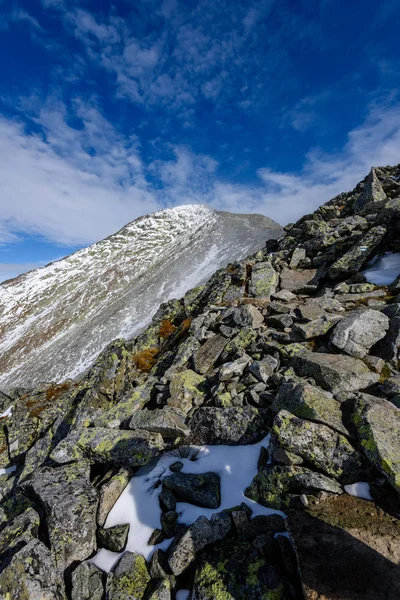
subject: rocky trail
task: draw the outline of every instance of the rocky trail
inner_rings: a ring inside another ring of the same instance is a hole
[[[0,596],[3,600],[318,600],[399,600],[400,591],[400,166],[373,168],[364,181],[293,224],[288,224],[279,240],[269,240],[257,254],[218,270],[203,286],[190,290],[183,298],[162,304],[147,329],[134,339],[112,341],[85,375],[59,383],[9,389],[0,395]]]

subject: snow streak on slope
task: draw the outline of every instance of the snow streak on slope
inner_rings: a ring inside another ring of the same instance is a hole
[[[206,280],[217,269],[262,247],[266,239],[280,235],[281,229],[276,223],[260,215],[239,215],[211,210],[200,205],[188,205],[160,211],[149,216],[139,218],[108,238],[59,261],[0,284],[0,383],[3,388],[13,385],[31,385],[40,381],[59,380],[77,375],[91,365],[98,354],[110,341],[119,337],[131,338],[146,326],[162,301],[180,297],[189,289]]]

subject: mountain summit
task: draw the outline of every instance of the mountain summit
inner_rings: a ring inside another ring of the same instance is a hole
[[[129,338],[136,334],[148,324],[160,304],[172,298],[179,298],[189,289],[204,282],[217,269],[260,249],[268,238],[278,238],[282,231],[279,225],[265,216],[236,214],[213,210],[201,205],[187,205],[167,209],[136,219],[111,236],[63,259],[0,284],[0,382],[3,387],[14,385],[31,385],[41,381],[59,381],[67,377],[73,377],[85,370],[108,343],[119,337]]]

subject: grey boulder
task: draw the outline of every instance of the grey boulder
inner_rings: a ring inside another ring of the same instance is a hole
[[[351,356],[302,351],[293,356],[291,363],[297,374],[303,377],[311,377],[324,389],[330,391],[334,394],[343,391],[352,391],[364,389],[375,383],[379,380],[379,374],[373,372],[360,360]]]
[[[208,508],[218,508],[221,500],[220,483],[220,478],[216,473],[210,472],[199,474],[182,473],[178,472],[168,476],[163,479],[163,488],[172,491],[179,502],[188,502],[197,506]]]
[[[331,340],[332,344],[349,355],[359,358],[363,358],[369,351],[372,346],[384,337],[389,327],[389,319],[386,315],[379,311],[370,309],[361,309],[353,312],[342,320],[336,327],[331,336]]]

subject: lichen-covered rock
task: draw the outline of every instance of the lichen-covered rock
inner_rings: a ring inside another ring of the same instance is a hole
[[[200,347],[200,342],[191,334],[186,340],[182,341],[177,350],[175,357],[171,366],[165,371],[164,376],[166,379],[170,380],[173,374],[178,371],[185,367],[192,356]],[[192,331],[193,319],[190,331]],[[195,333],[196,329],[193,329],[193,333]]]
[[[252,268],[251,279],[249,286],[249,292],[251,296],[269,298],[276,291],[279,280],[279,276],[269,261],[256,263]]]
[[[308,293],[316,290],[319,280],[316,269],[307,269],[302,271],[298,270],[284,269],[280,275],[280,285],[283,290],[298,293]]]
[[[12,555],[24,545],[28,543],[33,539],[37,539],[39,535],[40,518],[38,514],[32,507],[28,507],[25,511],[10,521],[0,533],[0,563],[5,565]]]
[[[379,180],[373,167],[371,170],[365,181],[364,185],[363,190],[355,202],[353,208],[354,212],[360,211],[370,204],[375,204],[383,201],[386,199],[386,195]]]
[[[190,429],[185,425],[184,416],[179,410],[171,407],[165,407],[162,409],[150,410],[144,409],[134,414],[129,422],[129,429],[136,430],[146,430],[154,433],[158,433],[164,438],[169,438],[184,437],[190,434]]]
[[[42,466],[49,454],[52,446],[53,437],[53,433],[50,429],[45,435],[38,440],[25,456],[24,467],[19,479],[19,483],[23,482],[41,466]]]
[[[390,319],[389,329],[386,335],[374,348],[374,354],[382,358],[387,361],[390,361],[397,368],[400,354],[400,316],[395,316]]]
[[[197,553],[201,551],[204,547],[221,539],[230,531],[232,523],[228,514],[224,512],[213,514],[210,520],[203,516],[201,516],[179,536],[175,539],[169,551],[168,564],[174,575],[180,575],[194,560]]]
[[[353,417],[361,444],[362,449],[371,462],[380,470],[398,492],[400,492],[400,409],[390,402],[383,399],[363,394],[356,401]]]
[[[177,472],[167,476],[163,480],[163,488],[173,492],[178,501],[183,502],[188,502],[197,506],[208,508],[218,508],[221,500],[220,483],[220,477],[215,473],[211,472],[200,474],[194,474]]]
[[[245,327],[240,329],[239,333],[234,337],[228,341],[221,356],[221,358],[224,362],[229,359],[232,355],[242,355],[247,348],[257,339],[257,332],[252,329],[248,327]]]
[[[51,458],[58,463],[65,463],[83,458],[87,458],[91,463],[107,463],[124,467],[133,467],[146,464],[158,455],[164,446],[162,438],[160,434],[148,432],[144,430],[130,431],[118,430],[103,428],[82,428],[73,430],[71,434],[57,445],[51,454]]]
[[[111,527],[107,528],[99,527],[97,530],[97,539],[99,546],[107,549],[114,552],[122,552],[125,548],[127,542],[129,531],[130,526],[127,522],[127,524],[118,525]]]
[[[342,421],[342,412],[340,403],[321,389],[311,385],[291,382],[283,384],[279,389],[275,400],[272,405],[273,411],[278,412],[283,409],[298,417],[315,422],[324,424],[344,434],[348,433]]]
[[[93,564],[88,562],[81,562],[73,572],[71,578],[71,600],[103,600],[104,594],[104,590],[103,579],[105,574]]]
[[[6,419],[8,446],[11,460],[18,459],[24,455],[39,439],[51,426],[56,420],[67,413],[73,401],[73,396],[70,394],[71,384],[66,382],[64,384],[56,385],[51,384],[37,389],[20,397],[14,403],[11,415]]]
[[[38,540],[33,539],[15,554],[8,565],[0,572],[0,598],[7,600],[66,600],[66,597],[62,575],[57,570],[52,555],[46,546]]]
[[[153,384],[153,380],[150,381],[134,389],[128,397],[121,400],[117,404],[105,411],[103,411],[94,419],[92,423],[94,427],[105,427],[115,429],[119,428],[122,423],[130,419],[133,414],[139,411],[150,401]]]
[[[170,393],[171,397],[168,401],[168,406],[179,408],[185,415],[189,412],[193,406],[198,406],[204,401],[206,393],[206,380],[203,376],[196,373],[192,370],[188,369],[173,375],[170,384]]]
[[[376,219],[377,223],[384,225],[388,227],[390,231],[397,232],[396,228],[398,225],[400,218],[400,199],[398,196],[397,198],[393,198],[386,202],[383,208],[379,212]]]
[[[254,306],[248,305],[237,307],[232,307],[225,310],[221,316],[221,321],[226,325],[237,328],[244,327],[250,327],[257,329],[263,324],[264,318],[260,311]]]
[[[106,586],[106,600],[140,600],[144,597],[150,578],[146,565],[146,562],[143,556],[130,552],[125,552],[108,575]]]
[[[380,311],[368,309],[362,309],[353,312],[342,320],[336,327],[331,337],[331,343],[339,349],[352,356],[359,358],[363,358],[369,351],[372,346],[384,337],[389,327],[389,318]]]
[[[253,361],[249,367],[249,371],[258,381],[263,383],[267,383],[269,379],[273,374],[279,363],[272,357],[268,357],[260,361]]]
[[[400,521],[386,513],[370,502],[344,494],[340,496],[333,496],[317,502],[309,498],[308,508],[300,510],[290,510],[288,518],[288,528],[298,559],[304,596],[308,600],[324,599],[329,600],[396,600],[400,595]]]
[[[248,514],[245,510],[239,509],[241,510],[233,510],[231,513],[234,525],[239,536],[244,539],[253,539],[259,535],[267,534],[267,533],[271,535],[277,532],[286,532],[285,518],[278,514],[264,515],[259,515],[250,519]],[[244,508],[248,505],[244,504]]]
[[[320,353],[303,351],[295,354],[291,360],[291,364],[299,375],[303,377],[312,377],[318,385],[334,394],[341,391],[354,391],[366,388],[379,380],[379,374],[373,372],[360,360],[353,357],[342,355]]]
[[[116,473],[109,476],[102,484],[99,491],[99,501],[97,513],[97,522],[99,526],[103,526],[110,511],[121,494],[128,484],[132,476],[132,472],[130,469],[122,468]]]
[[[152,591],[148,597],[148,600],[171,600],[171,583],[169,579],[164,579],[156,582]]]
[[[300,337],[305,340],[313,338],[324,335],[329,331],[341,320],[341,316],[322,314],[319,318],[309,321],[306,323],[296,323],[293,328],[295,332],[299,333]]]
[[[226,381],[234,377],[238,377],[242,375],[245,369],[251,360],[251,357],[245,354],[243,357],[241,357],[235,361],[233,361],[226,363],[220,368],[219,373],[219,377],[220,381]]]
[[[354,449],[345,437],[326,426],[301,419],[282,409],[275,417],[272,431],[275,443],[305,459],[308,463],[332,477],[354,481],[358,480],[353,478],[359,475],[363,463],[361,454]]]
[[[329,272],[330,277],[334,280],[340,279],[344,279],[361,271],[361,270],[373,253],[383,238],[386,233],[386,229],[381,226],[370,228],[370,231],[347,252],[342,256],[330,267]]]
[[[193,444],[224,444],[229,445],[253,443],[263,438],[269,432],[268,415],[268,410],[247,406],[245,407],[230,407],[226,408],[204,407],[199,408],[189,422],[192,433],[191,437]]]
[[[2,469],[6,467],[10,464],[10,461],[8,451],[8,445],[6,433],[0,422],[0,469]]]
[[[221,542],[211,549],[203,552],[196,569],[191,599],[196,600],[286,600],[293,599],[290,587],[277,566],[270,564],[259,550],[249,542],[236,540],[228,542]]]
[[[249,498],[265,506],[278,510],[284,510],[289,506],[291,494],[314,493],[321,490],[336,494],[342,493],[342,488],[337,482],[319,473],[315,473],[304,467],[289,465],[265,465],[257,474],[250,485],[245,491],[245,495]]]
[[[218,334],[207,340],[194,354],[192,358],[194,370],[198,373],[203,375],[211,370],[226,346],[228,340],[223,335]]]
[[[44,511],[49,539],[56,566],[60,570],[65,569],[75,561],[82,561],[89,557],[96,548],[96,516],[98,501],[98,494],[90,482],[90,469],[88,464],[83,461],[80,465],[74,464],[61,466],[56,468],[47,467],[37,470],[31,480],[25,484],[28,491],[34,494]]]

